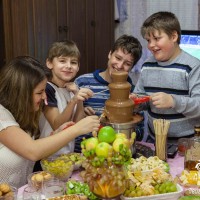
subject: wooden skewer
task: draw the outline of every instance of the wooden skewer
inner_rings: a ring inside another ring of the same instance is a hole
[[[110,89],[107,89],[94,93],[94,95],[101,93],[102,93],[109,90]]]
[[[165,160],[166,158],[166,151],[165,146],[166,148],[166,143],[167,135],[170,123],[168,120],[158,119],[154,120],[153,122],[155,133],[155,137],[156,141],[155,146],[156,144],[156,154],[160,159]]]

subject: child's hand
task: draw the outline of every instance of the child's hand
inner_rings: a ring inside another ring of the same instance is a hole
[[[85,107],[84,110],[85,114],[88,116],[94,115],[95,113],[94,109],[93,108],[88,106],[89,107]]]
[[[130,93],[129,96],[130,100],[131,99],[137,98],[137,94],[135,93]]]
[[[71,126],[75,124],[73,121],[68,121],[70,122],[66,122],[63,124],[57,129],[50,134],[53,135]]]
[[[174,101],[173,97],[169,94],[161,92],[156,92],[158,93],[154,93],[151,97],[152,104],[157,108],[170,108],[174,107]]]
[[[73,101],[77,102],[78,101],[84,101],[93,96],[93,91],[87,88],[82,88],[74,95],[73,100]]]
[[[95,131],[98,131],[99,129],[100,124],[99,117],[95,115],[91,116],[88,116],[77,122],[74,126],[75,129],[76,127],[76,130],[80,131],[80,134],[84,134]]]
[[[79,90],[77,85],[73,82],[69,82],[65,84],[66,89],[69,91],[74,93],[74,94],[78,92],[78,90]]]

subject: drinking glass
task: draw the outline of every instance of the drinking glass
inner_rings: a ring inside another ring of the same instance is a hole
[[[65,194],[65,183],[58,179],[54,179],[56,178],[53,179],[43,183],[42,191],[45,197],[45,198],[49,198],[61,196]]]
[[[186,151],[188,147],[188,142],[189,142],[188,138],[182,138],[178,139],[178,153],[180,156],[184,156]]]
[[[41,200],[41,192],[35,188],[31,187],[32,186],[29,186],[25,187],[25,188],[23,192],[23,200]]]

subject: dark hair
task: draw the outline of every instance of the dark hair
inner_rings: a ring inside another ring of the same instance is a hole
[[[36,86],[42,81],[46,78],[44,68],[40,62],[33,58],[29,56],[20,56],[15,58],[2,68],[0,72],[0,103],[7,109],[11,112],[15,119],[22,129],[30,133],[32,136],[38,134],[38,127],[40,111],[35,112],[33,102],[33,92]]]
[[[111,53],[115,52],[114,51],[119,49],[120,48],[124,51],[126,51],[132,55],[133,59],[133,67],[136,64],[141,57],[142,55],[142,48],[141,44],[138,39],[130,35],[123,35],[119,37],[115,42],[112,49],[111,48]]]
[[[176,31],[178,35],[178,38],[177,43],[180,44],[181,34],[181,29],[180,24],[177,17],[173,13],[164,11],[162,11],[153,14],[145,20],[141,28],[141,33],[143,37],[144,38],[146,34],[150,35],[152,33],[156,30],[159,31],[164,31],[170,38],[175,30]]]

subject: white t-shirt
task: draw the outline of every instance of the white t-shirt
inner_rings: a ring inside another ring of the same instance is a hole
[[[20,156],[2,144],[0,142],[0,183],[8,183],[18,188],[26,184],[27,182],[27,178],[28,174],[32,173],[33,169],[34,163],[33,161],[30,161]],[[16,121],[11,113],[0,104],[0,131],[10,126],[19,126],[19,125]],[[15,137],[11,139],[15,140]]]
[[[46,90],[48,105],[50,106],[57,107],[60,113],[65,109],[68,103],[72,98],[75,95],[71,92],[67,91],[67,89],[65,88],[60,88],[55,85],[52,83],[48,82],[47,86],[49,90]],[[43,113],[42,113],[40,118],[39,125],[41,135],[40,138],[48,137],[53,130],[47,119],[45,117]],[[68,144],[51,156],[57,156],[57,155],[70,153],[74,151],[74,140],[68,143]],[[73,117],[76,110],[76,105],[75,107],[72,116],[71,120],[73,121]]]

